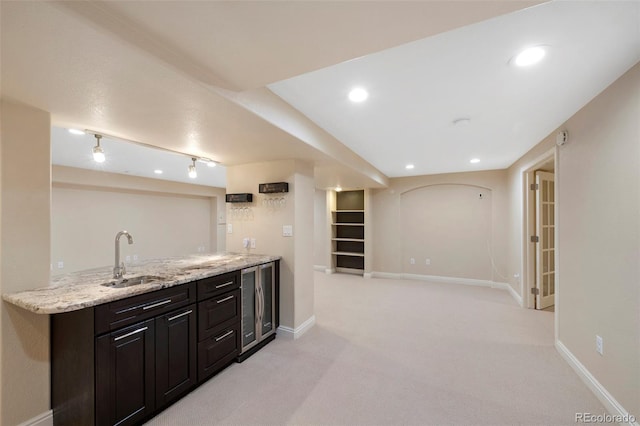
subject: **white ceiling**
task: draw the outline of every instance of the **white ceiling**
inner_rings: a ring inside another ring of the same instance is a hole
[[[105,154],[106,160],[102,163],[98,163],[93,160],[92,150],[96,143],[96,138],[91,134],[78,135],[70,133],[67,128],[53,127],[51,131],[51,148],[52,164],[101,171],[123,174],[216,187],[226,187],[226,170],[224,166],[209,167],[200,161],[196,162],[197,177],[193,179],[188,176],[188,166],[192,164],[190,157],[184,155],[163,150],[150,148],[106,136],[100,139],[100,144]],[[156,174],[154,170],[160,170],[163,174]]]
[[[409,159],[417,165],[411,174],[435,173],[434,165],[454,161],[457,168],[446,167],[446,171],[469,171],[468,156],[477,155],[483,160],[477,168],[502,168],[545,136],[638,60],[638,2],[567,2],[517,11],[543,1],[462,1],[378,2],[216,1],[0,2],[1,14],[2,96],[51,112],[54,126],[87,129],[213,159],[227,166],[295,157],[315,164],[317,187],[383,187],[389,176],[407,175],[403,167]],[[505,63],[519,47],[532,43],[551,44],[548,60],[531,70],[514,70]],[[118,152],[123,164],[106,164],[144,176],[156,167],[150,160],[158,154]],[[372,95],[367,103],[352,106],[344,101],[347,89],[355,82],[367,85]],[[466,129],[453,129],[450,120],[467,115],[473,120]],[[265,85],[285,98],[296,110],[266,89]],[[92,144],[88,142],[81,161],[86,161]],[[471,45],[481,46],[485,51],[472,52]],[[575,53],[589,50],[587,58]]]
[[[553,131],[640,59],[640,2],[563,1],[544,4],[488,20],[271,84],[269,88],[389,177],[506,168]],[[524,47],[546,45],[547,54],[542,62],[528,68],[519,68],[508,61]],[[371,95],[364,103],[352,103],[347,96],[349,90],[355,86],[365,87]],[[467,125],[454,125],[453,121],[460,118],[471,118]],[[405,169],[406,164],[415,164],[413,171]],[[470,164],[472,158],[481,159],[478,164]]]

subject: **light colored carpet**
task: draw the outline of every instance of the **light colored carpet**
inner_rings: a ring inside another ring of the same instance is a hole
[[[557,353],[553,345],[553,313],[518,308],[508,293],[501,290],[460,285],[384,279],[367,279],[343,274],[327,275],[315,272],[316,326],[296,341],[278,338],[241,364],[234,364],[150,421],[148,425],[285,425],[451,425],[464,424],[487,425],[572,425],[577,412],[604,413],[604,408]]]

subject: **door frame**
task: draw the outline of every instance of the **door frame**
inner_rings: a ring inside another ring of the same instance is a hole
[[[535,309],[535,295],[531,293],[535,285],[535,262],[536,250],[535,243],[531,243],[530,236],[535,235],[535,192],[530,189],[531,184],[535,183],[535,170],[552,158],[554,159],[554,173],[556,176],[554,183],[554,191],[556,195],[556,199],[554,210],[556,221],[554,236],[555,242],[556,288],[555,308],[556,324],[558,309],[559,299],[558,295],[559,291],[559,286],[558,257],[559,253],[558,238],[558,183],[558,147],[554,146],[553,148],[547,151],[528,164],[522,167],[521,174],[523,186],[522,225],[522,236],[521,269],[520,275],[522,278],[521,284],[522,296],[522,306],[529,309]]]

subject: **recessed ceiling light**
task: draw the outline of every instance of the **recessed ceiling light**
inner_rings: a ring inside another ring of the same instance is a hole
[[[153,173],[158,174],[163,174],[163,171],[159,169],[157,169],[153,171],[155,172]]]
[[[348,96],[349,98],[352,102],[361,102],[365,101],[368,97],[369,95],[367,91],[363,88],[359,87],[356,87],[350,91]]]
[[[343,189],[339,186],[336,186],[335,191],[337,192],[341,192],[342,190]]]
[[[526,49],[516,55],[513,61],[516,66],[523,67],[532,65],[537,63],[542,60],[546,53],[545,49],[541,46],[535,46]]]
[[[69,131],[69,132],[76,135],[83,135],[86,133],[83,131],[78,129],[74,129],[72,128],[67,130]]]
[[[480,159],[476,158],[474,158],[470,160],[470,163],[475,164],[480,162]]]
[[[414,164],[408,164],[404,167],[408,170],[414,169],[415,165],[414,167]]]

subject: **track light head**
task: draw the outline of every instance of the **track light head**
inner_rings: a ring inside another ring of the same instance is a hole
[[[98,134],[95,134],[96,142],[97,140],[97,145],[93,147],[93,155],[94,161],[98,162],[99,163],[103,163],[106,159],[105,153],[104,152],[100,145],[100,140],[102,136]]]
[[[197,177],[197,172],[195,162],[196,162],[196,158],[194,157],[192,157],[192,163],[188,168],[188,176],[192,179],[198,178]]]

